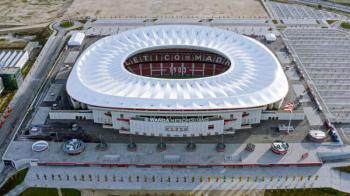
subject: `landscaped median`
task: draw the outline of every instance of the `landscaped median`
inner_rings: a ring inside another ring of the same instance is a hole
[[[348,22],[343,22],[339,25],[344,29],[350,29],[350,23]]]
[[[74,24],[75,23],[69,20],[65,20],[60,23],[60,27],[64,28],[68,28],[73,26]]]

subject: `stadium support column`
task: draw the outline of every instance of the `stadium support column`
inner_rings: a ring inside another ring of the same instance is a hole
[[[74,109],[79,109],[80,104],[78,104],[80,103],[74,100],[75,99],[70,98],[72,105]]]
[[[291,109],[290,113],[289,117],[290,116],[287,129],[287,134],[289,134],[290,130],[291,122],[293,109],[292,111]]]
[[[279,109],[281,106],[284,100],[284,98],[278,101],[273,104],[273,109]]]
[[[268,110],[272,110],[273,108],[273,104],[268,104],[267,107]]]

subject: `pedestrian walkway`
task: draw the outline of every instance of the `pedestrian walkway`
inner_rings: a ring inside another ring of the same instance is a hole
[[[168,144],[166,152],[158,152],[155,144],[137,144],[139,149],[135,152],[129,152],[124,143],[109,143],[109,148],[104,151],[96,151],[96,143],[86,143],[85,151],[76,156],[71,156],[62,151],[62,143],[54,142],[49,142],[49,149],[43,152],[33,152],[31,148],[33,142],[13,141],[10,145],[6,155],[4,155],[4,159],[13,161],[16,167],[20,167],[24,164],[54,165],[61,164],[88,164],[111,165],[125,164],[132,165],[143,165],[147,164],[151,165],[168,164],[191,165],[215,165],[219,166],[238,165],[258,165],[262,166],[281,165],[320,165],[322,164],[318,157],[317,153],[325,151],[328,152],[338,152],[343,148],[331,149],[326,148],[319,144],[313,143],[289,143],[290,148],[287,154],[283,156],[275,154],[270,150],[271,143],[256,143],[254,152],[249,152],[245,149],[247,144],[226,144],[226,148],[225,152],[217,152],[215,148],[216,144],[196,144],[196,151],[190,152],[187,151],[184,144]],[[307,158],[301,160],[301,155],[306,152],[310,153]]]
[[[263,189],[289,189],[300,188],[331,187],[346,192],[350,192],[350,174],[331,169],[331,165],[326,165],[321,167],[265,167],[243,168],[199,168],[193,169],[183,168],[130,168],[90,167],[35,167],[31,168],[25,180],[29,186],[70,188],[89,189],[148,190],[240,190]]]

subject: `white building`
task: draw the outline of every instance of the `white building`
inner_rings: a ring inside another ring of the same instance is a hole
[[[264,34],[266,35],[264,36],[266,41],[268,42],[272,42],[277,40],[277,38],[275,34],[271,33],[266,33],[268,34]]]
[[[132,30],[104,38],[93,44],[80,55],[67,81],[67,91],[71,98],[73,106],[77,109],[86,109],[92,112],[93,121],[117,129],[123,133],[162,136],[193,136],[232,133],[237,129],[247,128],[254,124],[260,123],[262,112],[268,108],[279,108],[288,91],[288,82],[279,62],[273,54],[262,44],[250,38],[227,31],[208,27],[184,25],[165,25],[163,26],[151,26]]]
[[[85,34],[81,32],[73,32],[71,37],[68,42],[68,46],[80,46],[82,43],[85,37]]]

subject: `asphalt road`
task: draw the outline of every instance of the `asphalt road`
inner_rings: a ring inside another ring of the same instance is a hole
[[[56,58],[59,54],[64,43],[64,37],[62,33],[60,33],[56,36],[52,35],[46,43],[38,57],[36,62],[31,69],[29,73],[16,93],[10,104],[10,106],[13,110],[0,130],[0,153],[2,157],[9,143],[21,124],[21,122],[29,108],[29,107],[33,100],[36,96],[42,84],[46,81],[46,77],[48,73],[51,69],[54,64]]]

